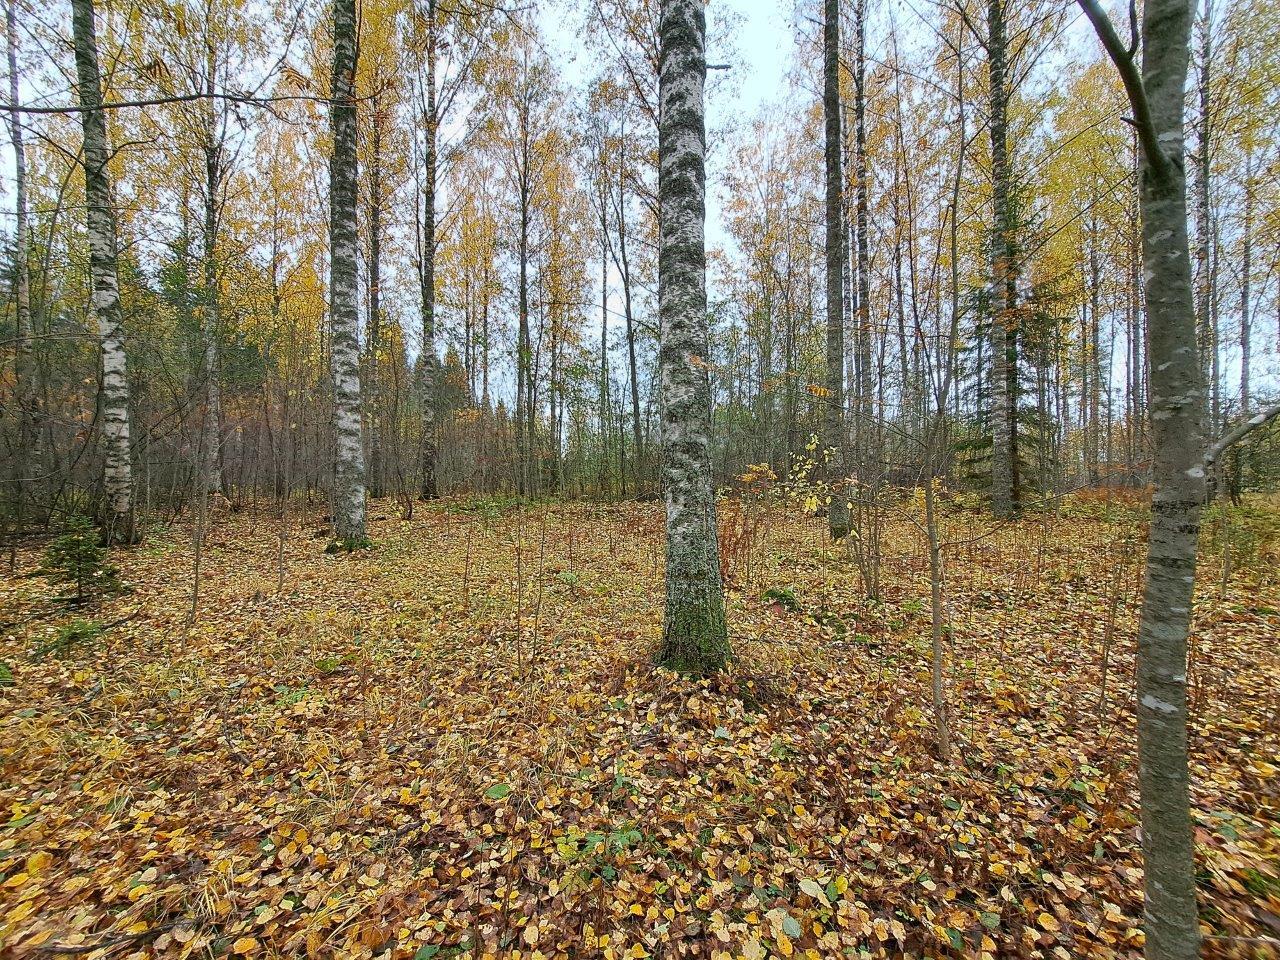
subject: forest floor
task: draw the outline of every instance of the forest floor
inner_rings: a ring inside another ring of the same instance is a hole
[[[1031,519],[999,528],[977,513],[948,513],[949,698],[957,750],[949,765],[936,758],[930,698],[927,558],[917,529],[902,518],[887,526],[881,602],[865,602],[856,564],[825,540],[822,520],[725,504],[734,667],[712,682],[685,682],[650,665],[661,622],[661,512],[656,504],[527,506],[460,500],[419,508],[408,522],[389,501],[374,504],[370,551],[326,556],[318,515],[299,518],[285,544],[285,589],[277,591],[277,522],[247,513],[218,516],[204,549],[198,615],[191,623],[192,529],[181,521],[114,555],[131,592],[70,612],[35,570],[40,544],[18,550],[0,590],[0,655],[14,679],[0,690],[0,955],[342,957],[1139,957],[1142,868],[1136,814],[1132,672],[1141,555],[1141,517]],[[1280,938],[1280,544],[1252,533],[1224,591],[1217,552],[1205,555],[1190,678],[1201,911],[1211,956],[1274,957]],[[106,627],[65,651],[34,657],[74,617]]]

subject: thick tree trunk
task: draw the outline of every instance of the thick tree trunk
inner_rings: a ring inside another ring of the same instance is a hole
[[[1007,134],[1008,97],[1006,63],[1007,45],[1004,0],[990,0],[987,12],[987,36],[993,222],[992,235],[992,299],[993,383],[991,413],[993,442],[991,462],[993,514],[1000,517],[1010,517],[1020,510],[1017,439],[1018,365],[1015,245]]]
[[[96,316],[101,346],[102,365],[101,406],[105,455],[104,479],[109,515],[106,524],[106,537],[109,542],[133,542],[138,538],[134,515],[129,419],[129,388],[117,264],[116,219],[111,197],[107,166],[109,159],[95,31],[93,0],[72,0],[72,21],[82,123],[89,262],[93,310]]]
[[[659,201],[660,210],[659,307],[661,330],[659,365],[662,405],[662,472],[667,538],[665,622],[658,663],[684,673],[703,676],[722,669],[730,655],[719,562],[715,499],[711,472],[705,236],[705,12],[703,0],[661,0],[660,45]]]
[[[826,396],[822,398],[824,445],[827,454],[826,473],[832,484],[828,514],[830,534],[834,541],[849,534],[850,520],[847,496],[843,483],[844,473],[844,313],[843,308],[844,274],[842,155],[839,82],[840,37],[838,0],[824,0],[824,84],[823,101],[825,140],[825,220],[826,293]]]
[[[41,390],[37,382],[38,370],[34,353],[34,334],[30,296],[29,241],[26,165],[23,128],[18,108],[20,91],[17,56],[18,40],[16,18],[16,0],[9,0],[6,10],[7,48],[11,110],[9,114],[10,134],[15,156],[15,218],[14,251],[16,334],[15,385],[19,419],[15,459],[15,503],[20,518],[28,499],[40,506],[43,469],[39,412]]]
[[[1199,953],[1192,817],[1190,811],[1186,689],[1187,647],[1195,579],[1200,513],[1206,490],[1207,454],[1204,441],[1204,382],[1197,354],[1196,310],[1187,227],[1184,128],[1184,94],[1189,62],[1192,9],[1184,0],[1147,0],[1142,18],[1142,75],[1096,0],[1080,0],[1123,78],[1142,145],[1140,205],[1148,318],[1149,381],[1154,486],[1144,598],[1140,619],[1136,676],[1139,776],[1145,895],[1145,953],[1149,960],[1194,960]]]
[[[357,49],[355,0],[334,0],[334,47],[330,117],[333,144],[330,165],[330,280],[331,366],[334,390],[335,458],[334,485],[334,521],[336,538],[350,548],[367,543],[365,516],[365,478],[362,437],[359,361],[357,266],[357,177],[355,77]]]

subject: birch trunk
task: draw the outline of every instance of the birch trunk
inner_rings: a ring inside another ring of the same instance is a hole
[[[730,655],[719,562],[715,502],[711,471],[705,237],[705,12],[703,0],[661,0],[660,27],[659,220],[660,228],[659,283],[662,474],[667,536],[665,622],[658,663],[684,673],[703,676],[722,669]]]
[[[838,0],[824,0],[824,80],[823,103],[825,135],[825,192],[826,318],[826,396],[822,398],[824,438],[823,443],[827,457],[827,476],[833,481],[828,512],[830,534],[834,541],[849,535],[850,521],[847,494],[843,487],[844,467],[844,391],[843,386],[844,344],[843,327],[844,263],[841,134],[839,83],[840,32]]]
[[[129,388],[117,265],[116,217],[111,198],[108,169],[109,156],[95,32],[93,0],[72,0],[72,19],[80,110],[83,132],[83,159],[92,305],[98,326],[102,360],[101,407],[105,453],[104,480],[109,515],[106,522],[107,542],[133,542],[138,538],[134,514],[129,421]]]
[[[334,484],[334,526],[337,540],[349,549],[367,544],[365,516],[365,483],[362,440],[357,273],[357,196],[356,109],[354,90],[357,51],[355,0],[334,0],[334,49],[331,89],[330,121],[333,143],[330,165],[330,277],[331,367],[334,391],[335,459]]]

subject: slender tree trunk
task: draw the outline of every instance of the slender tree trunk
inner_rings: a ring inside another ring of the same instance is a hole
[[[609,420],[611,406],[609,384],[608,340],[608,273],[609,255],[607,207],[608,200],[604,194],[608,186],[602,183],[600,198],[601,260],[600,288],[601,292],[600,384],[599,393],[599,429],[601,446],[599,483],[601,495],[607,492],[609,467],[611,461],[609,442],[611,434]]]
[[[855,0],[854,137],[857,290],[856,305],[857,395],[855,425],[858,447],[860,481],[865,484],[873,479],[871,475],[878,473],[877,455],[871,452],[871,438],[876,434],[872,426],[872,335],[870,313],[870,275],[868,179],[866,124],[865,0]]]
[[[844,273],[842,155],[839,83],[840,55],[839,0],[824,0],[824,84],[823,101],[825,140],[825,241],[826,267],[826,395],[822,400],[824,441],[827,475],[833,479],[828,515],[830,533],[833,540],[839,540],[849,533],[850,521],[847,494],[843,487],[844,467],[844,318],[843,305]]]
[[[1240,337],[1242,355],[1240,381],[1241,413],[1246,420],[1250,415],[1252,405],[1250,375],[1251,357],[1251,322],[1252,240],[1254,197],[1253,170],[1253,150],[1251,142],[1246,148],[1244,195],[1244,214],[1242,232],[1243,253],[1242,258],[1241,291]]]
[[[1204,0],[1203,18],[1200,23],[1198,78],[1196,94],[1199,113],[1196,125],[1197,147],[1195,158],[1195,230],[1197,243],[1195,250],[1195,289],[1198,324],[1198,344],[1204,382],[1212,388],[1211,357],[1216,353],[1215,334],[1213,319],[1213,235],[1211,199],[1211,92],[1213,45],[1212,27],[1213,17],[1213,0]],[[1210,416],[1205,426],[1208,433],[1216,427],[1216,413],[1209,404],[1204,411]]]
[[[1089,278],[1089,339],[1090,345],[1086,360],[1088,367],[1090,390],[1088,394],[1088,414],[1090,422],[1088,432],[1089,480],[1095,483],[1099,480],[1099,469],[1101,456],[1099,423],[1101,399],[1101,352],[1100,319],[1101,267],[1098,255],[1098,223],[1095,215],[1090,223],[1088,262]]]
[[[659,309],[661,328],[659,359],[662,405],[662,470],[667,539],[665,622],[658,663],[684,673],[702,676],[722,669],[730,655],[721,580],[710,450],[711,413],[708,350],[705,237],[705,12],[703,0],[661,0],[660,41],[659,222]]]
[[[28,497],[39,508],[41,499],[43,464],[39,418],[41,393],[34,350],[34,334],[30,295],[29,241],[26,164],[24,136],[19,108],[18,38],[16,19],[16,0],[9,0],[6,9],[7,48],[11,110],[9,114],[10,134],[15,156],[15,221],[14,244],[15,255],[16,335],[15,383],[19,420],[15,459],[16,481],[15,502],[20,520]]]
[[[1014,516],[1020,509],[1017,414],[1018,402],[1018,365],[1015,243],[1008,150],[1007,119],[1008,98],[1006,60],[1007,49],[1005,0],[990,0],[987,13],[987,36],[993,221],[992,238],[992,319],[993,362],[992,419],[993,444],[991,461],[993,514],[1000,517]]]
[[[223,146],[217,126],[217,116],[213,95],[216,91],[217,57],[211,34],[206,32],[206,46],[204,123],[205,185],[203,228],[203,254],[202,367],[203,387],[206,409],[202,427],[204,451],[202,470],[206,489],[210,492],[221,492],[223,487],[221,431],[222,427],[222,402],[218,350],[220,326],[220,296],[217,246],[219,201],[223,178]]]
[[[640,489],[643,458],[643,427],[641,417],[635,327],[633,314],[630,267],[628,254],[627,203],[625,184],[625,127],[620,131],[618,198],[618,246],[626,328],[626,335],[628,354],[630,395],[634,449],[633,460],[634,487],[638,494]]]
[[[331,365],[334,392],[335,458],[334,485],[334,523],[337,539],[350,548],[367,543],[365,515],[365,475],[363,454],[359,365],[357,266],[357,174],[355,78],[357,50],[357,24],[355,0],[333,0],[334,46],[330,114],[333,148],[330,164],[330,277]]]
[[[440,114],[437,98],[437,0],[428,0],[428,21],[426,93],[424,179],[424,210],[421,277],[422,323],[422,433],[421,462],[422,478],[421,499],[428,501],[438,498],[436,421],[438,360],[436,353],[435,308],[435,267],[437,240],[436,198],[438,175],[438,143]]]
[[[381,132],[382,118],[378,99],[376,95],[371,102],[370,156],[368,212],[368,278],[367,359],[365,383],[368,435],[367,439],[369,455],[368,476],[371,495],[378,498],[384,494],[380,391],[379,353],[381,346],[381,267],[382,223]]]
[[[532,418],[530,397],[532,376],[530,365],[532,354],[529,321],[528,271],[529,201],[522,174],[520,194],[520,219],[518,249],[519,266],[517,359],[517,389],[515,419],[517,454],[517,487],[519,494],[531,493],[531,473],[530,466],[532,438],[529,422]]]
[[[83,149],[92,306],[97,319],[102,361],[101,411],[105,452],[104,478],[109,512],[105,530],[108,542],[133,542],[138,538],[134,514],[129,421],[129,388],[122,313],[118,281],[116,223],[107,167],[110,158],[102,99],[93,0],[72,0],[74,46],[84,142]]]

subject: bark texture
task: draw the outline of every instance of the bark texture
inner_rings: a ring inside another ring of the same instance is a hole
[[[705,676],[722,668],[730,655],[719,562],[715,502],[710,463],[710,403],[705,241],[705,12],[703,0],[661,0],[660,35],[659,205],[660,209],[659,300],[661,335],[659,354],[662,427],[662,482],[666,514],[666,610],[659,664],[688,674]]]
[[[824,73],[823,102],[825,141],[826,395],[823,399],[823,445],[827,452],[827,476],[833,481],[828,515],[831,538],[838,541],[849,534],[850,514],[846,492],[842,482],[845,475],[843,450],[845,445],[843,372],[844,368],[844,245],[840,101],[839,88],[840,51],[839,0],[824,0]]]
[[[102,357],[101,416],[105,452],[104,483],[107,501],[106,538],[110,542],[132,542],[138,537],[134,517],[129,415],[129,388],[117,264],[116,218],[111,198],[108,169],[109,158],[96,40],[93,0],[72,0],[72,19],[79,100],[83,134],[83,159],[92,304],[98,327]]]
[[[1200,938],[1197,915],[1192,817],[1190,811],[1186,689],[1187,641],[1191,619],[1201,507],[1205,497],[1207,466],[1218,450],[1206,451],[1203,433],[1205,392],[1197,348],[1196,307],[1188,239],[1184,129],[1184,95],[1189,63],[1192,9],[1184,0],[1148,0],[1142,17],[1142,73],[1096,0],[1079,0],[1120,74],[1129,97],[1142,150],[1139,194],[1148,325],[1149,388],[1154,487],[1144,598],[1140,619],[1136,679],[1140,802],[1145,878],[1145,955],[1151,960],[1192,960],[1199,956]]]
[[[365,483],[362,439],[357,272],[357,175],[355,78],[356,60],[356,0],[334,0],[334,52],[331,85],[330,123],[333,143],[330,164],[330,279],[331,367],[334,395],[335,455],[334,488],[334,524],[337,540],[352,548],[367,543],[365,516]]]
[[[1154,444],[1153,476],[1155,487],[1137,665],[1139,768],[1143,849],[1146,875],[1146,955],[1153,960],[1191,960],[1199,955],[1187,741],[1186,665],[1201,508],[1206,492],[1203,433],[1204,388],[1198,363],[1185,191],[1183,118],[1191,20],[1189,6],[1180,0],[1148,0],[1143,21],[1143,73],[1160,160],[1144,155],[1141,168],[1141,208],[1148,322],[1151,427]]]

